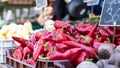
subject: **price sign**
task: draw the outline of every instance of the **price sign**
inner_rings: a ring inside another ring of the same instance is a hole
[[[87,6],[89,6],[98,5],[100,1],[101,0],[91,0],[87,2]]]
[[[16,17],[19,18],[20,16],[20,9],[16,9]]]
[[[47,0],[36,0],[36,7],[41,8],[46,7],[48,5]]]
[[[99,25],[102,26],[120,26],[120,0],[105,0],[104,2],[103,9],[101,15],[101,17]]]

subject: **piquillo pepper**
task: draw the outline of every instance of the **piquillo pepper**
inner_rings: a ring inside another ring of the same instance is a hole
[[[37,33],[32,33],[29,37],[29,38],[31,42],[35,42],[39,40],[40,36],[41,38],[40,32],[35,32]]]
[[[113,36],[114,34],[114,30],[113,32],[114,28],[115,27],[107,26],[105,27],[104,27],[107,31],[107,33],[108,31],[110,35]]]
[[[55,28],[58,28],[69,27],[71,26],[71,24],[58,20],[57,19],[54,23]]]
[[[22,56],[22,51],[20,49],[16,49],[13,53],[12,56],[17,59],[20,60],[22,60],[23,54]]]
[[[41,37],[39,38],[44,39],[51,33],[46,30],[42,30],[44,31],[41,31]]]
[[[95,57],[96,49],[93,48],[85,45],[83,44],[78,43],[73,41],[64,41],[61,43],[63,43],[70,46],[71,47],[78,47],[84,49],[85,53],[86,51],[88,55],[89,53],[89,57],[94,58]]]
[[[56,46],[56,50],[60,52],[64,52],[70,48],[72,47],[69,47],[69,46],[62,43],[56,43],[55,48]]]
[[[32,52],[30,48],[26,47],[25,47],[23,51],[23,57],[24,59],[29,58],[30,58],[31,55],[32,57]]]
[[[74,28],[80,32],[81,34],[86,35],[88,34],[93,26],[92,24],[75,24]]]
[[[35,62],[38,58],[39,56],[39,55],[43,54],[44,50],[44,46],[40,45],[40,42],[39,41],[35,43],[34,47],[33,56]]]
[[[23,46],[25,47],[28,43],[28,40],[21,38],[13,36],[12,38],[14,38],[12,39],[19,43]]]
[[[75,67],[82,62],[86,60],[87,56],[86,52],[80,52],[78,56],[73,63]]]
[[[45,51],[43,52],[47,52],[51,51],[51,49],[55,47],[55,43],[51,41],[46,42],[43,46],[44,46],[44,48]]]
[[[34,42],[30,42],[27,44],[27,48],[28,46],[33,52],[34,46]]]
[[[63,53],[56,51],[52,51],[47,54],[47,57],[44,58],[40,56],[39,58],[42,59],[57,60],[66,60],[64,59],[72,61],[76,58],[80,51],[84,50],[80,48],[73,48],[71,49],[70,49],[66,51]]]
[[[54,30],[52,33],[53,39],[53,41],[57,42],[66,41],[67,39],[67,38],[63,32],[64,31],[60,29],[56,29],[58,30]]]
[[[100,28],[99,31],[103,39],[104,37],[104,39],[110,37],[111,37],[111,36],[106,29],[102,28]]]
[[[36,65],[36,62],[32,59],[27,59],[23,61],[25,61],[25,62],[32,65]]]
[[[65,35],[68,39],[72,41],[79,42],[79,40],[78,40],[73,37],[69,35],[65,34]]]
[[[92,45],[94,41],[94,39],[92,37],[97,29],[98,25],[98,23],[96,23],[93,27],[92,29],[91,27],[91,31],[87,34],[89,35],[83,36],[82,35],[82,40],[81,38],[80,43],[87,45]]]
[[[20,45],[16,47],[18,48],[16,49],[20,49],[22,52],[24,48],[22,45]]]

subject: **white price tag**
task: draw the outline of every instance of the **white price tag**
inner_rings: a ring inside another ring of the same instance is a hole
[[[8,10],[6,17],[6,21],[13,20],[14,16],[13,15],[12,10]]]
[[[46,7],[48,5],[47,0],[36,0],[36,7],[41,8]]]
[[[31,7],[30,10],[30,16],[35,16],[35,12],[34,7]]]
[[[20,9],[16,9],[16,16],[17,18],[20,17]]]
[[[98,5],[100,0],[92,0],[88,2],[87,1],[87,6],[89,6]]]
[[[83,2],[89,2],[93,0],[91,0],[83,0]]]
[[[27,17],[28,15],[28,8],[23,8],[23,17]]]

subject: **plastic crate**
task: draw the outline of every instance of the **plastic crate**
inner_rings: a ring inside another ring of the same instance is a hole
[[[5,52],[6,50],[15,48],[16,46],[15,42],[12,40],[0,40],[0,63],[6,63],[6,59],[5,56],[6,56]]]
[[[36,65],[34,66],[26,63],[22,61],[16,59],[10,56],[12,52],[12,50],[7,50],[6,53],[7,54],[6,59],[6,64],[7,64],[13,67],[14,68],[74,68],[70,61],[66,60],[52,60],[54,61],[46,60],[38,60]]]

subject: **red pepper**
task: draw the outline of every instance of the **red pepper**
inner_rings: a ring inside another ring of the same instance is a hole
[[[41,31],[41,37],[39,38],[43,39],[47,38],[45,37],[47,36],[51,33],[46,30],[42,30],[44,31]]]
[[[36,42],[35,33],[31,33],[33,34],[30,34],[29,38],[31,42]]]
[[[90,29],[94,26],[91,24],[75,24],[74,28],[80,32],[81,34],[86,35],[92,30]]]
[[[23,45],[19,45],[17,48],[18,50],[19,48],[22,52],[24,48]]]
[[[99,42],[103,41],[102,40],[102,38],[99,32],[95,32],[93,37],[94,39],[94,41]]]
[[[29,37],[30,41],[34,42],[38,41],[40,37],[41,37],[40,32],[35,32],[37,33],[32,33]]]
[[[63,53],[56,51],[54,51],[48,52],[47,56],[49,56],[47,58],[39,57],[40,59],[44,59],[57,60],[66,60],[64,59],[72,61],[78,56],[79,52],[83,50],[84,49],[78,48],[72,48],[74,49],[70,49],[66,51]]]
[[[78,40],[73,37],[69,35],[65,34],[65,35],[69,40],[77,42],[80,40]]]
[[[120,38],[120,34],[116,34],[115,36],[116,38]]]
[[[87,45],[92,45],[94,41],[93,37],[92,39],[92,34],[93,36],[96,30],[97,30],[98,24],[97,22],[93,27],[93,29],[92,27],[90,32],[89,32],[87,36],[83,36],[81,40],[80,39],[80,43]]]
[[[16,49],[13,53],[12,55],[14,59],[15,58],[19,60],[22,60],[23,54],[22,56],[22,51],[20,49]]]
[[[54,23],[54,27],[57,28],[70,27],[71,25],[71,24],[58,20],[57,19]]]
[[[86,36],[92,37],[95,32],[96,31],[98,27],[98,23],[94,24],[94,25],[90,30],[89,34]]]
[[[108,31],[110,35],[113,36],[114,34],[114,30],[113,32],[114,28],[115,27],[108,26],[103,27],[107,30],[107,33]]]
[[[27,59],[23,61],[25,61],[25,62],[32,65],[36,65],[36,62],[32,59]]]
[[[43,54],[44,50],[44,48],[41,44],[40,46],[40,41],[39,41],[35,43],[34,47],[33,56],[35,62],[38,58],[39,56],[39,55]]]
[[[46,42],[46,40],[45,40],[41,38],[40,37],[39,41],[41,45],[44,45]]]
[[[120,38],[117,39],[117,44],[119,44],[120,46]]]
[[[104,39],[110,37],[111,37],[111,36],[107,30],[103,28],[100,28],[99,31],[103,39],[104,37]]]
[[[85,36],[84,38],[84,35],[80,41],[80,43],[84,44],[85,45],[91,46],[93,44],[94,40],[93,38]]]
[[[78,43],[73,41],[65,41],[61,42],[63,43],[70,46],[71,47],[78,47],[84,49],[85,53],[86,51],[88,55],[89,53],[89,57],[90,57],[94,58],[95,56],[96,50],[94,48],[87,46],[83,44]]]
[[[64,28],[64,33],[65,33],[71,36],[74,36],[78,31],[73,28],[69,27],[68,28]]]
[[[28,40],[21,38],[13,36],[12,38],[14,38],[12,39],[19,43],[23,45],[24,47],[28,44]]]
[[[44,37],[43,39],[47,41],[52,41],[53,39],[52,34],[49,34],[45,36]]]
[[[74,38],[78,40],[78,42],[81,38],[81,34],[80,33],[76,33],[74,36]]]
[[[27,48],[28,46],[33,52],[34,46],[34,42],[30,42],[27,44]]]
[[[44,47],[45,51],[46,52],[52,51],[50,50],[55,47],[55,43],[51,41],[46,42],[43,46],[45,47],[45,49]]]
[[[69,46],[62,43],[56,43],[55,47],[56,45],[56,50],[60,52],[64,52],[70,48]]]
[[[30,48],[26,47],[25,47],[23,51],[23,58],[26,58],[24,59],[29,58],[30,58],[31,55],[32,57],[32,52]]]
[[[73,63],[75,67],[82,62],[86,60],[87,56],[86,52],[80,52],[78,56]]]
[[[53,41],[57,42],[66,41],[67,39],[67,38],[63,32],[63,30],[61,29],[56,29],[58,30],[54,30],[52,31]]]

